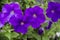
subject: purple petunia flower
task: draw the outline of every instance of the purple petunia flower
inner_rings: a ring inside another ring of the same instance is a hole
[[[50,29],[52,25],[52,21],[49,21],[48,25],[49,26],[45,27],[48,31]]]
[[[39,27],[41,23],[42,24],[45,20],[45,17],[43,13],[43,9],[38,6],[36,6],[32,8],[27,8],[25,11],[25,16],[27,16],[30,20],[30,22],[33,28],[35,29]]]
[[[0,28],[4,26],[4,25],[7,21],[6,15],[3,15],[1,11],[0,13]]]
[[[54,22],[57,22],[58,20],[59,18],[60,20],[60,3],[54,2],[49,2],[48,5],[48,9],[47,7],[46,13],[47,17],[52,18],[50,19]]]
[[[10,17],[14,16],[13,15],[18,18],[20,18],[22,14],[22,9],[21,11],[20,6],[17,2],[13,2],[9,4],[5,4],[2,8],[2,10],[3,14],[7,16],[9,21]]]
[[[17,18],[14,16],[10,18],[9,22],[13,27],[15,32],[19,33],[26,34],[28,30],[28,28],[30,25],[28,19],[25,18],[27,17],[22,17],[22,19]]]

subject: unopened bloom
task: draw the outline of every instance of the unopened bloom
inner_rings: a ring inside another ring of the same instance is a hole
[[[50,17],[53,22],[57,22],[58,20],[59,18],[60,20],[60,3],[54,2],[49,2],[48,5],[48,7],[46,11],[46,14],[49,19]]]
[[[36,7],[27,8],[25,11],[25,16],[26,16],[30,19],[30,23],[34,29],[38,28],[45,20],[45,17],[43,13],[43,9],[38,6],[34,6]]]
[[[48,31],[51,27],[53,22],[51,21],[49,21],[48,24],[49,25],[45,27]]]
[[[44,28],[41,28],[38,30],[38,34],[41,35],[44,33]]]

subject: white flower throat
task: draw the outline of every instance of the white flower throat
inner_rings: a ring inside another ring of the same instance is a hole
[[[33,14],[33,17],[36,18],[38,16],[35,14]]]
[[[24,22],[19,23],[22,25],[24,25]]]
[[[14,11],[12,11],[11,10],[10,15],[14,15]]]
[[[50,11],[53,13],[54,13],[54,10]]]

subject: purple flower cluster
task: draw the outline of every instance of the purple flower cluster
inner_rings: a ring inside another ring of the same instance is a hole
[[[41,7],[37,6],[32,7],[28,8],[25,9],[24,12],[21,10],[19,3],[15,2],[14,2],[7,4],[3,5],[2,10],[2,12],[0,12],[0,27],[3,27],[5,23],[7,23],[8,22],[13,28],[15,32],[25,34],[27,33],[29,26],[32,26],[32,28],[36,29],[40,27],[40,25],[42,25],[46,19],[44,13],[44,11]],[[53,22],[57,22],[58,20],[59,18],[60,20],[60,4],[55,2],[49,2],[48,4],[48,8],[46,10],[46,14],[49,19],[50,17]],[[52,24],[52,22],[50,20],[49,23],[47,27],[46,28],[46,29],[50,29]],[[43,30],[40,28],[38,32],[39,34],[43,33]]]
[[[46,10],[46,16],[52,20],[49,20],[48,22],[48,26],[45,27],[46,30],[49,30],[51,27],[53,23],[53,22],[57,22],[58,20],[59,18],[60,20],[60,3],[54,2],[50,2],[49,1],[48,6]],[[43,33],[43,31],[40,27],[40,30],[38,32],[39,34]]]
[[[15,32],[24,34],[27,33],[28,29],[29,26],[33,26],[31,27],[35,29],[39,27],[40,27],[41,24],[45,21],[45,17],[43,13],[43,9],[38,6],[36,6],[29,8],[25,9],[25,11],[23,12],[20,7],[19,3],[15,2],[11,2],[13,3],[3,5],[2,9],[2,13],[0,13],[1,15],[0,14],[1,18],[0,16],[1,21],[0,24],[1,26],[5,24],[7,22],[12,26]]]

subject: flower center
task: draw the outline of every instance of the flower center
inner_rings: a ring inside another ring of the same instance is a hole
[[[50,11],[53,13],[54,13],[54,10]]]
[[[35,14],[33,14],[33,17],[36,18],[38,16]]]
[[[14,11],[12,11],[11,10],[10,15],[14,15]]]
[[[21,22],[21,25],[24,25],[24,22]]]

